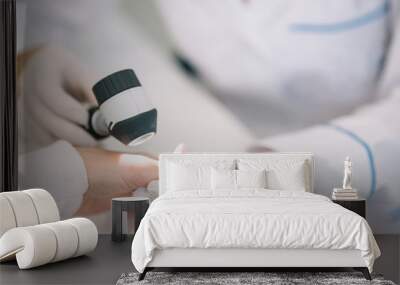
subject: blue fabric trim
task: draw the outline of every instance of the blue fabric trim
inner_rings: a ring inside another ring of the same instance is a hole
[[[351,131],[344,128],[340,126],[329,124],[330,125],[327,125],[332,127],[338,131],[347,135],[363,146],[366,152],[368,157],[370,170],[371,174],[371,184],[370,193],[368,197],[368,199],[372,197],[376,191],[376,186],[377,188],[376,181],[376,170],[374,158],[372,151],[369,145],[360,137],[356,134]]]
[[[353,29],[366,25],[375,20],[382,18],[387,15],[390,10],[390,0],[386,0],[375,9],[357,18],[335,23],[322,24],[306,23],[294,23],[289,26],[289,30],[292,32],[315,33],[331,33],[340,32],[348,30]]]

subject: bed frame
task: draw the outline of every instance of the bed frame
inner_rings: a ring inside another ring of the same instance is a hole
[[[341,268],[353,268],[354,270],[361,271],[367,280],[371,280],[371,277],[359,250],[335,250],[303,249],[239,249],[235,248],[229,249],[191,249],[171,248],[173,249],[156,250],[152,260],[145,269],[139,276],[139,280],[143,280],[147,272],[156,269],[171,270],[172,267],[181,271],[189,270],[198,271],[217,271],[222,269],[224,271],[269,271],[272,269],[288,271],[301,269],[307,271],[339,270]]]
[[[323,271],[322,269],[352,268],[362,272],[367,281],[372,279],[359,250],[340,250],[318,249],[281,249],[215,248],[206,249],[190,248],[171,248],[169,249],[156,250],[152,260],[145,269],[139,276],[139,280],[143,280],[148,271],[156,269],[176,269],[184,271],[190,270],[213,271],[217,271],[221,269],[231,271],[264,271],[274,269],[288,271],[306,268],[307,271]],[[306,173],[308,184],[307,191],[313,192],[314,164],[313,154],[309,153],[280,153],[258,154],[237,153],[221,154],[200,153],[198,154],[164,154],[160,155],[160,176],[159,187],[160,195],[163,194],[166,188],[167,172],[167,163],[170,161],[184,160],[186,158],[203,160],[204,159],[216,160],[219,159],[234,159],[246,158],[269,159],[273,160],[280,159],[300,159],[305,161],[308,167]]]

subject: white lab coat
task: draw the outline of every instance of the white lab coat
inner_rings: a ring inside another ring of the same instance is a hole
[[[91,1],[85,0],[73,4],[60,1],[36,1],[31,17],[32,30],[25,46],[51,41],[70,49],[92,66],[96,67],[99,77],[129,65],[137,70],[147,92],[160,112],[159,132],[156,138],[139,148],[153,152],[170,151],[178,142],[185,141],[192,151],[244,151],[250,146],[266,146],[277,151],[310,151],[315,154],[317,163],[316,192],[330,196],[333,187],[340,186],[344,158],[350,154],[354,163],[354,185],[364,197],[368,197],[368,219],[376,233],[398,233],[400,229],[400,177],[393,172],[400,166],[400,93],[395,88],[400,82],[399,56],[400,50],[400,37],[396,14],[398,4],[391,1],[391,9],[386,11],[382,1],[331,1],[316,1],[310,6],[307,1],[279,1],[184,1],[174,0],[158,2],[166,24],[173,36],[178,51],[192,62],[199,70],[204,82],[241,121],[231,114],[201,86],[189,80],[176,69],[165,51],[160,51],[126,19],[117,4],[105,1]],[[347,21],[372,12],[371,22],[343,32],[342,28],[349,25]],[[72,165],[65,165],[63,173],[69,172],[72,178],[77,169]],[[383,72],[378,65],[386,54]],[[336,25],[314,25],[327,21]],[[71,191],[65,184],[63,191]],[[242,125],[242,120],[251,132]],[[253,133],[260,139],[254,140]]]
[[[395,173],[400,166],[400,99],[400,23],[398,17],[398,3],[394,1],[336,1],[260,1],[256,0],[242,1],[204,1],[158,0],[166,25],[174,37],[178,51],[197,67],[202,78],[226,105],[234,111],[261,140],[254,145],[267,147],[279,151],[312,151],[316,158],[316,192],[330,196],[333,187],[340,187],[343,173],[343,159],[349,154],[354,162],[354,183],[362,197],[368,198],[368,220],[376,233],[400,233],[400,177]]]

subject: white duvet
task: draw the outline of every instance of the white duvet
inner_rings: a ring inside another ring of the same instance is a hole
[[[324,196],[304,192],[249,189],[248,190],[211,192],[207,191],[183,191],[164,194],[153,202],[142,221],[134,238],[132,246],[132,262],[140,273],[152,259],[154,249],[177,248],[273,248],[332,249],[359,249],[367,267],[372,272],[374,260],[381,254],[369,226],[365,219],[354,213],[334,203]]]

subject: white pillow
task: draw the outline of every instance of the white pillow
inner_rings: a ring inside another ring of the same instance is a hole
[[[234,169],[236,162],[235,160],[219,160],[202,159],[193,160],[189,158],[182,159],[173,161],[169,161],[166,166],[167,167],[166,171],[167,175],[166,182],[166,187],[167,191],[180,191],[197,189],[198,190],[211,189],[211,168],[220,169]]]
[[[268,188],[274,190],[284,190],[297,191],[301,191],[306,192],[306,185],[304,171],[303,166],[299,166],[296,168],[290,168],[285,170],[281,170],[275,169],[268,172]]]
[[[211,189],[215,190],[222,189],[228,189],[232,190],[236,189],[236,170],[224,169],[218,169],[212,168],[211,173]]]
[[[213,168],[211,171],[211,188],[214,190],[224,189],[237,190],[241,188],[266,188],[267,184],[266,170],[237,170],[221,169],[217,169]]]
[[[267,172],[264,168],[263,170],[236,170],[236,176],[237,188],[267,188]]]
[[[202,167],[183,165],[174,163],[170,163],[168,171],[168,178],[167,180],[168,184],[167,188],[171,191],[184,191],[190,189],[210,189],[210,175],[211,167],[202,166]]]
[[[258,170],[266,169],[267,173],[267,188],[275,190],[305,191],[309,188],[307,178],[307,169],[305,161],[301,160],[274,160],[252,159],[239,159],[238,162],[238,168],[241,170],[251,170],[260,169]]]

